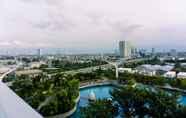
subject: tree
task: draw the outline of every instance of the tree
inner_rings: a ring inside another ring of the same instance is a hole
[[[52,79],[46,79],[45,80],[46,76],[42,74],[34,77],[25,79],[20,78],[16,80],[13,84],[12,89],[29,104],[40,113],[44,116],[51,116],[67,112],[68,111],[75,107],[75,100],[78,96],[79,94],[79,81],[71,76],[68,76],[63,73],[59,73],[53,76],[52,75]]]
[[[80,110],[81,118],[113,118],[118,115],[118,107],[117,105],[113,105],[112,101],[111,101],[104,99],[102,100],[98,100],[94,102],[90,102],[88,106],[86,107],[82,107]]]
[[[111,93],[113,100],[118,102],[122,108],[123,112],[125,117],[129,118],[134,117],[143,118],[147,116],[149,117],[160,118],[173,118],[177,116],[179,114],[180,108],[177,107],[177,98],[176,96],[167,94],[163,91],[159,91],[159,90],[155,92],[149,90],[143,89],[139,89],[131,87],[132,86],[128,86],[126,87],[122,87],[119,89],[114,89]]]

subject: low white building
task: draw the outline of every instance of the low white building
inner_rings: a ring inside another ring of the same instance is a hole
[[[125,72],[132,73],[134,71],[130,68],[118,68],[118,71],[122,73]]]
[[[22,70],[16,71],[16,75],[20,76],[21,75],[37,75],[42,73],[42,70],[36,69],[32,69],[28,70]]]
[[[160,71],[167,72],[173,69],[174,67],[175,66],[165,65],[166,66],[157,65],[143,64],[145,65],[141,65],[136,68],[136,69],[138,72],[138,73],[151,76],[155,76],[157,73],[157,71]]]
[[[30,68],[38,68],[42,65],[46,65],[46,63],[42,61],[38,62],[34,62],[30,63]]]
[[[174,71],[169,71],[165,73],[164,76],[164,77],[169,78],[175,78],[176,76],[176,72]]]
[[[186,68],[186,63],[181,63],[181,66],[185,68]]]
[[[150,70],[142,70],[137,72],[140,74],[151,76],[155,76],[156,75],[156,71],[152,70],[148,69]]]
[[[184,79],[186,79],[186,72],[180,72],[177,74],[177,78]]]
[[[0,67],[0,74],[2,74],[10,70],[10,68],[6,67]]]

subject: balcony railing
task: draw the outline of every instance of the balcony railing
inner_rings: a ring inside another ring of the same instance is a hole
[[[4,83],[0,81],[0,118],[44,118],[38,113],[22,99],[18,96]]]

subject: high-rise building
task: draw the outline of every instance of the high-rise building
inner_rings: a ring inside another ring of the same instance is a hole
[[[126,41],[120,41],[119,44],[120,57],[123,58],[131,58],[133,54],[134,50],[135,49],[131,46],[130,42]]]
[[[170,51],[170,55],[174,57],[178,56],[177,55],[177,53],[176,49],[171,49]]]
[[[39,58],[41,55],[41,49],[37,49],[37,54]]]
[[[153,49],[151,51],[153,52],[151,52],[153,56],[155,53],[155,48],[151,48]]]

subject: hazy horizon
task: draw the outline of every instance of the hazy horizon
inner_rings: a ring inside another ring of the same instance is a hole
[[[4,49],[6,48],[2,49],[1,47],[0,54],[1,55],[13,55],[11,56],[20,55],[37,55],[38,53],[38,49],[42,50],[41,51],[41,55],[54,54],[68,55],[69,53],[69,55],[78,54],[113,54],[118,53],[119,55],[119,49],[117,48],[104,49],[104,48],[95,49],[91,48],[75,48],[77,49],[71,48],[12,48]],[[172,50],[170,49],[174,49],[175,48],[166,49],[159,49],[155,48],[155,52],[169,52]],[[176,49],[177,52],[186,52],[186,49]],[[142,49],[144,49],[148,52],[151,52],[152,50],[152,48],[144,48]],[[141,50],[142,48],[139,48]]]
[[[61,48],[71,53],[75,53],[88,52],[92,53],[101,52],[112,52],[117,49],[119,40],[128,40],[138,48],[147,48],[145,49],[155,48],[158,50],[167,50],[171,49],[184,50],[186,46],[186,15],[185,13],[186,9],[185,5],[186,1],[182,0],[141,0],[139,1],[133,0],[71,0],[0,0],[0,52],[6,52],[7,50],[20,49],[54,48]]]

